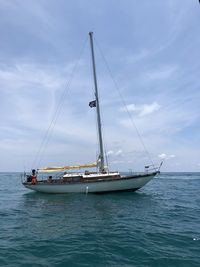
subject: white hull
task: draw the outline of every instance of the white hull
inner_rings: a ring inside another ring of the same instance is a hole
[[[157,173],[157,172],[154,173],[146,175],[142,175],[131,177],[108,181],[96,181],[92,182],[76,183],[66,183],[62,184],[50,183],[52,184],[38,182],[37,184],[33,185],[29,183],[23,183],[26,188],[36,191],[46,193],[56,193],[54,194],[61,193],[100,193],[104,192],[117,191],[136,190],[142,187],[152,179]]]
[[[136,190],[142,187],[152,179],[160,171],[155,171],[151,173],[146,173],[135,175],[126,176],[126,177],[121,176],[119,172],[109,172],[105,165],[104,150],[101,125],[100,106],[98,94],[97,80],[96,75],[95,60],[93,44],[93,33],[91,32],[89,33],[90,39],[92,62],[95,93],[95,99],[89,103],[89,107],[95,107],[97,115],[99,154],[97,157],[98,161],[94,164],[88,164],[72,166],[50,167],[42,168],[38,169],[39,171],[46,172],[52,171],[59,172],[65,171],[71,169],[76,169],[92,167],[98,167],[98,172],[89,172],[86,170],[84,174],[70,173],[66,173],[60,177],[56,176],[55,180],[51,175],[47,180],[41,181],[37,181],[36,176],[36,171],[32,169],[32,175],[25,175],[26,181],[22,184],[27,188],[36,191],[40,192],[49,193],[98,193],[115,191],[119,191]],[[147,167],[148,171],[150,171],[149,166]],[[157,169],[153,168],[152,171]]]

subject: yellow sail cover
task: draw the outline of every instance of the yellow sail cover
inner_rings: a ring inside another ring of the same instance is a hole
[[[97,166],[97,163],[94,163],[90,164],[77,165],[73,166],[66,166],[56,167],[58,166],[51,167],[47,167],[36,169],[40,172],[51,172],[62,171],[68,169],[75,169],[88,168],[92,168]]]

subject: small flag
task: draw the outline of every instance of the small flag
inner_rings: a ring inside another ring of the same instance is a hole
[[[92,100],[94,101],[89,102],[89,105],[91,108],[96,107],[96,100]]]

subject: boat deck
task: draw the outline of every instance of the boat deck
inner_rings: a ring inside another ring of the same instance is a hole
[[[76,174],[70,175],[72,174],[66,174],[62,177],[55,179],[49,180],[47,179],[43,180],[39,180],[38,179],[37,184],[63,184],[85,183],[104,182],[122,180],[134,179],[143,178],[150,176],[154,176],[159,173],[156,171],[151,173],[146,173],[130,175],[124,176],[119,173],[113,172],[115,173],[107,173],[103,174],[99,173],[91,173],[86,175],[84,174]],[[31,182],[25,182],[22,184],[31,184]]]

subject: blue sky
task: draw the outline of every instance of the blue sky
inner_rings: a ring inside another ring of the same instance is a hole
[[[127,170],[142,170],[144,165],[150,162],[126,111],[127,108],[154,162],[158,165],[162,158],[166,158],[162,171],[200,171],[200,151],[199,147],[200,125],[200,6],[197,0],[162,0],[88,1],[36,0],[32,1],[0,0],[0,144],[0,171],[20,171],[38,166],[87,163],[95,161],[97,152],[95,110],[88,107],[88,102],[94,99],[89,44],[85,41],[89,31],[94,31],[96,43],[101,48],[125,103],[125,107],[107,70],[98,47],[95,47],[100,95],[102,106],[103,130],[109,165],[112,169]],[[39,147],[56,111],[62,97],[62,105],[57,119],[47,144],[38,157],[36,157]],[[85,47],[69,87],[66,85],[77,61],[82,47]]]

